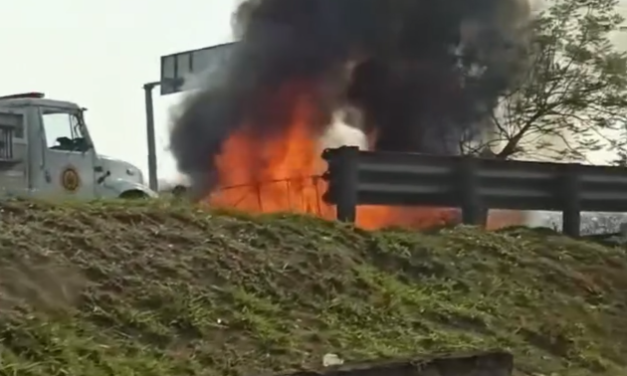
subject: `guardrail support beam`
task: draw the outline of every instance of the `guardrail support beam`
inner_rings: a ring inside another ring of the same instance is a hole
[[[484,226],[487,218],[487,211],[483,203],[479,193],[478,162],[476,158],[469,156],[463,156],[460,160],[456,176],[459,181],[458,187],[462,203],[462,223],[471,225]]]
[[[355,223],[356,222],[358,198],[358,170],[359,148],[344,146],[332,151],[333,155],[328,159],[330,167],[330,180],[329,185],[336,203],[336,216],[339,221]]]
[[[581,202],[580,197],[581,191],[581,187],[578,170],[579,164],[568,164],[564,166],[564,173],[561,178],[562,182],[559,186],[561,191],[559,196],[563,197],[563,207],[562,230],[564,234],[573,237],[580,237],[581,213]]]

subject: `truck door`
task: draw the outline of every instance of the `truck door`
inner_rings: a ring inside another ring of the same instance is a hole
[[[41,111],[41,118],[43,133],[43,159],[42,190],[46,196],[90,199],[95,197],[95,151],[88,137],[83,134],[80,113],[71,110],[43,107]]]
[[[29,194],[30,190],[28,175],[29,161],[27,138],[25,134],[26,114],[20,110],[14,109],[0,109],[0,196],[12,196],[14,195],[25,196]]]

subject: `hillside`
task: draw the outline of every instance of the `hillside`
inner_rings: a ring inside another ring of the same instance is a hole
[[[206,212],[163,202],[67,204],[61,205],[19,201],[0,204],[1,227],[0,240],[0,375],[161,375],[249,375],[318,365],[324,353],[333,352],[348,360],[467,350],[500,348],[514,352],[518,372],[566,375],[627,375],[627,265],[625,251],[567,239],[553,233],[518,229],[490,234],[466,227],[422,234],[393,230],[369,233],[312,218],[293,216],[248,217]]]

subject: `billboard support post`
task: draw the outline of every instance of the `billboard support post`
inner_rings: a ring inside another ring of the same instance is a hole
[[[154,191],[158,191],[157,161],[156,148],[156,142],[155,129],[154,116],[153,93],[153,89],[157,86],[161,85],[161,81],[153,82],[147,83],[143,86],[145,94],[146,127],[147,141],[149,184],[150,189]]]

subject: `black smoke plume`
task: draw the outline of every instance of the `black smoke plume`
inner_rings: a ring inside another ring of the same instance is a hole
[[[188,98],[185,102],[171,132],[171,149],[181,172],[189,176],[197,193],[206,194],[214,182],[211,162],[228,136],[244,123],[254,126],[260,141],[282,130],[292,109],[289,100],[280,104],[267,102],[267,98],[290,82],[315,82],[311,96],[321,115],[312,126],[323,132],[334,108],[344,105],[354,105],[364,113],[366,132],[375,131],[377,135],[376,150],[458,153],[460,140],[480,134],[492,125],[485,117],[520,69],[520,49],[524,36],[521,30],[529,15],[527,0],[249,0],[241,5],[234,15],[234,27],[240,39],[229,62],[220,68],[220,83],[207,82],[206,88]]]

